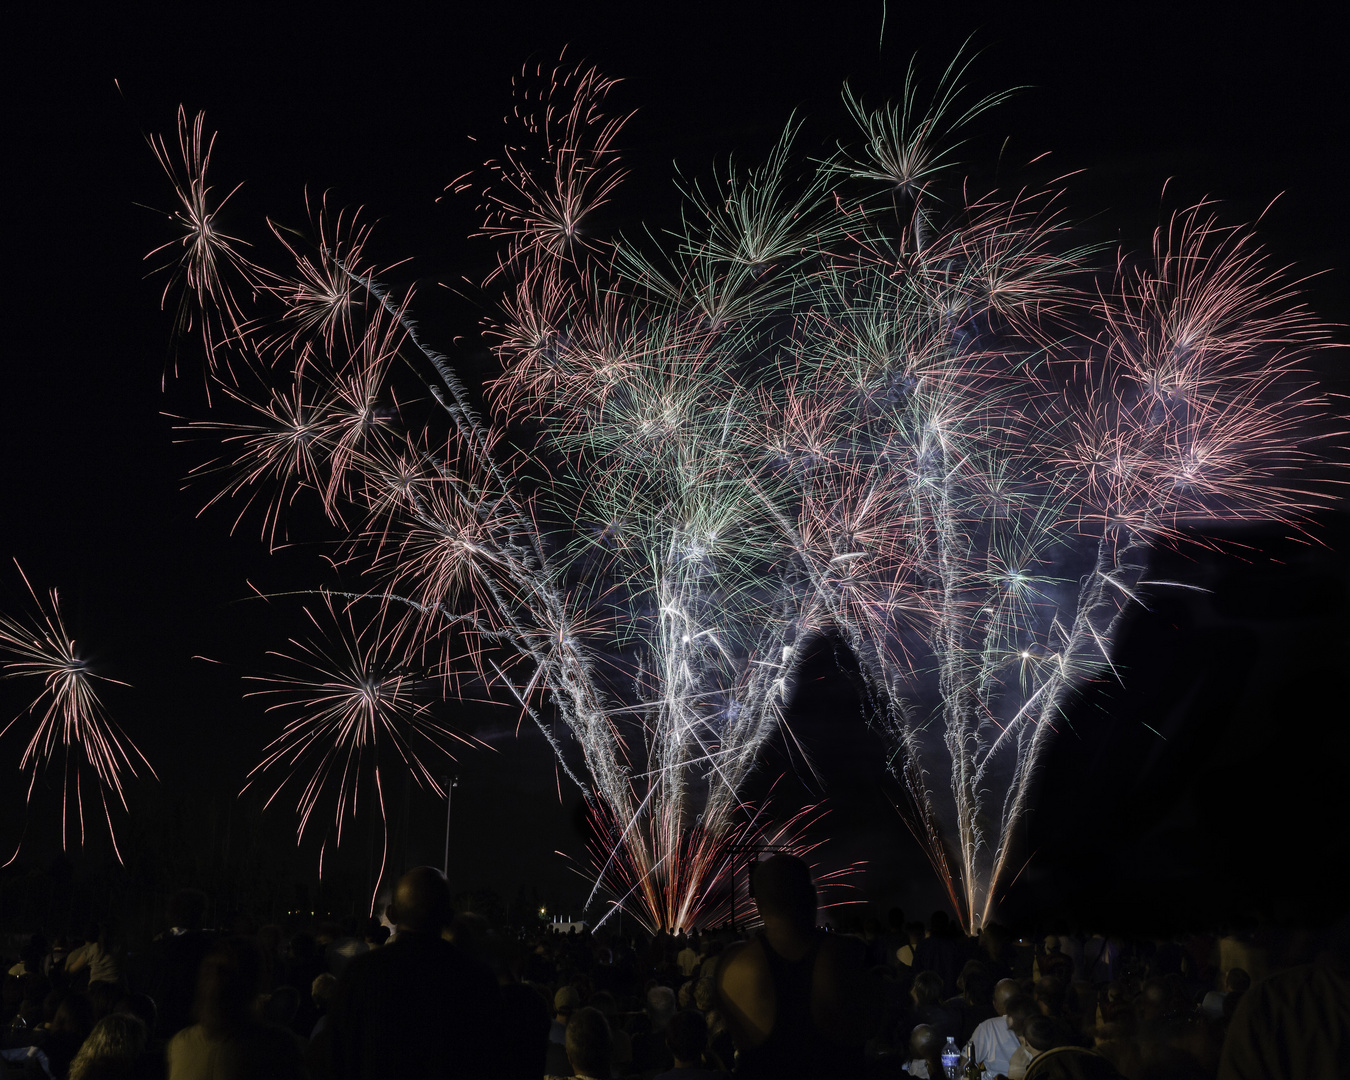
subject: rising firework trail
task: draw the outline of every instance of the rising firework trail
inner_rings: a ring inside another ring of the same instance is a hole
[[[593,211],[624,192],[616,148],[624,123],[604,108],[612,82],[590,69],[540,71],[520,83],[507,148],[481,179],[451,186],[480,192],[485,238],[499,246],[488,335],[502,367],[481,406],[414,324],[415,296],[365,260],[368,231],[357,216],[311,207],[313,244],[275,225],[289,269],[263,268],[216,225],[203,123],[179,114],[181,168],[162,140],[153,144],[183,203],[175,215],[185,316],[201,332],[225,418],[211,422],[231,454],[226,494],[262,501],[264,535],[274,538],[297,495],[313,495],[343,538],[345,560],[405,647],[454,696],[463,662],[540,730],[592,810],[599,882],[658,926],[699,919],[699,904],[728,873],[719,851],[744,841],[764,818],[740,794],[770,740],[788,737],[783,718],[802,662],[820,634],[839,640],[858,658],[871,720],[887,738],[908,821],[968,926],[993,912],[1044,752],[1074,688],[1109,667],[1119,621],[1147,593],[1149,549],[1184,542],[1205,523],[1276,520],[1297,529],[1314,503],[1297,475],[1319,452],[1305,425],[1325,404],[1300,367],[1326,337],[1244,231],[1224,226],[1205,205],[1178,212],[1158,234],[1150,258],[1121,258],[1115,275],[1092,272],[1089,252],[1073,248],[1056,192],[977,193],[954,172],[961,127],[999,97],[965,103],[954,64],[926,106],[912,77],[899,105],[875,108],[845,91],[861,139],[818,161],[798,152],[794,122],[760,167],[732,167],[687,188],[683,228],[671,237],[603,237]],[[314,697],[292,732],[338,722]],[[262,767],[302,767],[287,733]],[[308,792],[335,767],[320,755],[309,765]],[[403,714],[382,727],[391,734],[414,722]],[[301,796],[302,829],[318,804]]]
[[[77,826],[80,845],[86,843],[86,803],[104,819],[117,858],[121,861],[109,797],[125,811],[127,806],[123,784],[123,773],[135,777],[140,766],[155,775],[147,760],[107,714],[97,692],[96,682],[127,685],[94,673],[64,623],[56,589],[42,600],[20,567],[19,571],[33,603],[34,612],[24,619],[0,613],[0,675],[7,679],[40,680],[43,686],[29,706],[0,729],[0,738],[25,720],[34,723],[18,767],[29,774],[27,797],[31,804],[38,779],[50,768],[60,770],[62,798],[62,846],[66,849]]]

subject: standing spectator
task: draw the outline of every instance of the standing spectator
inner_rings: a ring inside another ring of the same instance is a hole
[[[906,943],[899,946],[896,952],[896,960],[901,967],[913,969],[914,964],[915,952],[924,935],[924,925],[920,922],[906,923],[904,928]]]
[[[942,979],[942,997],[950,997],[957,993],[956,983],[964,961],[960,945],[956,939],[956,934],[946,913],[939,909],[932,913],[926,935],[915,947],[913,967],[916,972],[933,971]]]
[[[168,912],[170,929],[153,944],[150,957],[149,992],[158,1007],[160,1036],[167,1040],[192,1022],[192,1009],[199,969],[215,938],[203,930],[207,897],[197,890],[181,890],[171,899]]]
[[[717,974],[718,992],[739,1053],[736,1075],[746,1077],[804,1077],[857,1076],[863,1073],[863,1044],[875,1028],[880,1006],[880,987],[865,969],[862,945],[856,939],[824,934],[816,928],[817,896],[807,865],[800,859],[777,854],[757,865],[754,874],[755,900],[764,928],[751,940],[727,950]]]
[[[366,1080],[378,1077],[492,1076],[500,1069],[502,1052],[500,995],[491,972],[440,935],[453,919],[450,890],[440,871],[424,866],[409,871],[398,883],[390,913],[398,931],[391,944],[352,958],[339,979],[326,1034],[331,1048],[332,1075],[338,1080]]]
[[[691,935],[677,956],[676,960],[682,975],[687,979],[693,976],[700,963],[698,948],[698,935]]]

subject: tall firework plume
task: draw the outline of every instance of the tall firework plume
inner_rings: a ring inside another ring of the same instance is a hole
[[[338,530],[379,626],[368,634],[347,623],[347,660],[305,662],[343,677],[285,685],[291,721],[262,766],[299,775],[303,822],[332,783],[341,813],[353,813],[368,754],[345,740],[386,738],[404,767],[436,784],[416,755],[419,742],[447,751],[453,733],[392,696],[391,672],[416,671],[456,697],[464,665],[540,730],[594,811],[598,883],[640,907],[653,927],[701,922],[737,851],[766,840],[766,825],[740,794],[768,742],[781,736],[797,670],[821,634],[848,646],[862,671],[870,720],[886,737],[909,823],[968,926],[991,915],[1040,761],[1075,686],[1108,668],[1121,616],[1149,589],[1148,551],[1189,539],[1198,524],[1272,519],[1296,526],[1310,502],[1292,477],[1316,451],[1303,428],[1323,402],[1299,366],[1324,336],[1244,231],[1223,226],[1205,205],[1181,211],[1158,231],[1152,252],[1102,274],[1070,243],[1055,191],[976,194],[955,167],[961,127],[998,99],[964,103],[957,64],[924,100],[911,79],[899,104],[873,107],[846,90],[856,135],[822,160],[799,153],[793,124],[761,165],[687,186],[683,227],[675,235],[607,238],[595,231],[595,209],[624,194],[617,146],[625,121],[604,107],[612,82],[588,68],[520,82],[513,138],[480,185],[485,234],[499,251],[485,286],[498,311],[485,327],[501,366],[481,407],[413,323],[416,298],[365,257],[369,230],[357,215],[312,206],[310,237],[272,225],[286,268],[264,267],[219,225],[203,121],[180,114],[178,147],[153,143],[181,198],[178,239],[165,246],[183,289],[178,322],[201,332],[228,476],[223,493],[260,506],[264,536],[275,540],[297,495],[308,491]],[[363,640],[394,651],[378,678],[355,662]]]

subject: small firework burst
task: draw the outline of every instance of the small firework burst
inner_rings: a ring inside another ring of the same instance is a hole
[[[288,717],[282,732],[266,749],[262,762],[250,773],[245,789],[268,775],[271,788],[267,806],[290,788],[298,788],[298,840],[315,824],[316,810],[323,830],[333,827],[333,843],[340,844],[353,818],[368,804],[376,810],[384,841],[379,882],[387,861],[387,826],[385,785],[389,778],[407,776],[444,798],[439,778],[426,763],[438,754],[452,759],[451,747],[482,745],[436,719],[425,682],[414,673],[421,667],[406,651],[406,639],[378,613],[370,623],[358,626],[353,613],[355,601],[340,606],[327,594],[321,612],[306,611],[316,635],[304,640],[291,639],[291,651],[273,653],[288,670],[281,674],[256,678],[267,686],[253,693],[267,700],[266,708]]]
[[[127,808],[123,775],[137,776],[139,766],[156,775],[146,759],[106,713],[96,687],[97,682],[127,685],[94,673],[64,624],[57,591],[53,588],[44,602],[19,568],[35,609],[27,619],[0,614],[0,669],[4,678],[42,681],[42,689],[26,709],[0,729],[0,738],[26,720],[35,724],[20,761],[20,770],[29,772],[28,797],[31,803],[39,776],[54,768],[61,774],[63,847],[68,847],[77,824],[79,844],[86,843],[86,802],[98,810],[107,827],[117,858],[121,861],[109,796],[124,812]]]

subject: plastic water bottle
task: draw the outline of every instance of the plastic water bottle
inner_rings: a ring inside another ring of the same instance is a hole
[[[958,1080],[960,1065],[960,1050],[952,1036],[948,1036],[941,1053],[941,1062],[945,1076],[949,1080]]]

